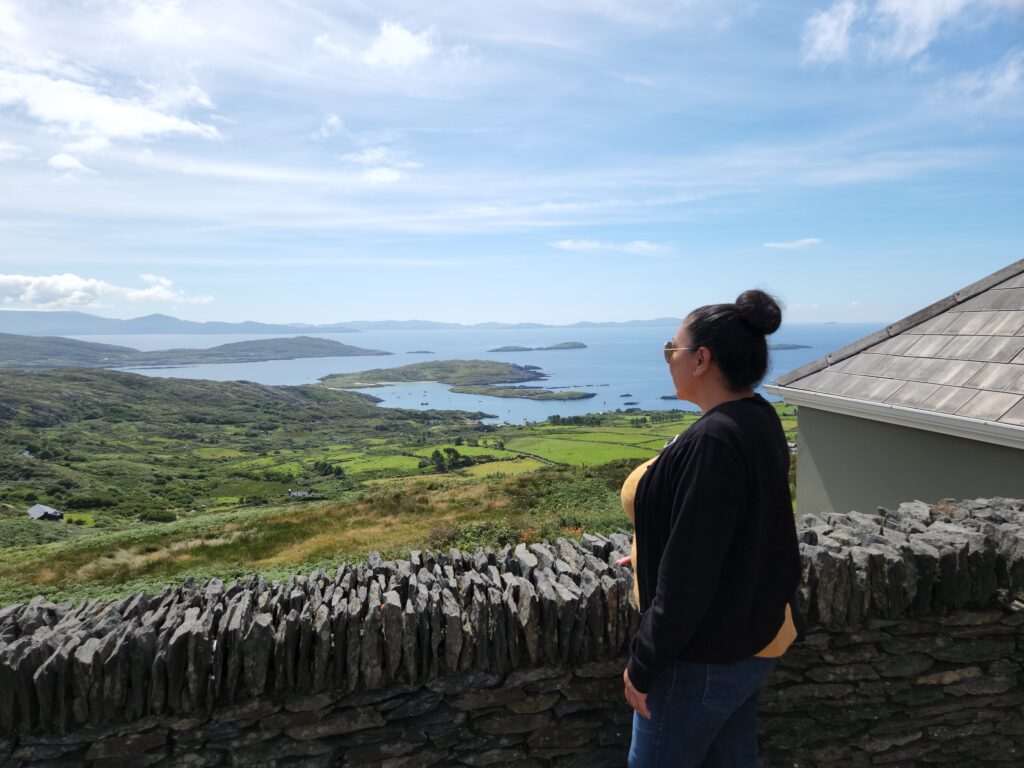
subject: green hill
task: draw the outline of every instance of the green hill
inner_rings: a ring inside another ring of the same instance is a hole
[[[142,352],[129,347],[109,345],[60,337],[46,337],[0,334],[0,368],[42,369],[72,367],[96,367],[103,368],[189,365],[209,363],[230,363],[320,357],[334,357],[386,355],[391,353],[351,346],[331,340],[305,336],[235,342],[206,349],[177,349]]]

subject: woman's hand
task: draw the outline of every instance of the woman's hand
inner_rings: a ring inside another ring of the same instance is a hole
[[[616,565],[622,567],[632,567],[632,555],[628,555],[616,561]]]
[[[647,694],[639,692],[633,685],[629,677],[628,668],[624,670],[623,677],[625,689],[625,698],[632,708],[639,714],[646,719],[650,719],[651,715],[647,705]]]

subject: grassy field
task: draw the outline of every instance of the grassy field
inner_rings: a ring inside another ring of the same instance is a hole
[[[6,548],[0,564],[0,605],[25,600],[41,592],[53,600],[118,596],[142,589],[157,591],[165,584],[216,576],[228,580],[258,571],[276,577],[328,566],[378,550],[395,557],[412,549],[512,544],[592,531],[608,533],[629,525],[618,504],[618,487],[629,467],[622,464],[591,473],[565,468],[535,468],[523,474],[487,478],[452,476],[400,480],[350,494],[344,501],[303,503],[209,514],[157,525],[138,525],[127,529],[83,535],[80,528],[56,523],[38,530],[67,532],[73,535],[55,542],[26,542]]]
[[[481,423],[472,413],[383,409],[359,395],[316,387],[266,387],[254,384],[153,379],[115,372],[81,370],[40,373],[0,372],[0,606],[43,593],[55,599],[119,595],[193,577],[229,579],[256,571],[279,576],[364,556],[373,549],[396,555],[411,548],[493,545],[629,527],[619,507],[618,488],[630,468],[655,455],[665,442],[697,420],[696,412],[608,413],[496,428]],[[24,513],[37,501],[65,511],[65,522],[32,521]],[[788,435],[795,440],[796,418],[791,407],[778,405]],[[313,490],[313,499],[289,500],[288,489]]]

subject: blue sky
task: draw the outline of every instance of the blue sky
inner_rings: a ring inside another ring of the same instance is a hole
[[[892,321],[1024,256],[1024,0],[856,0],[755,3],[726,0],[531,0],[505,3],[313,2],[122,0],[0,0],[0,308],[77,309],[119,318],[159,311],[190,319],[332,322],[357,319],[566,322],[679,316],[698,304],[730,300],[747,287],[767,287],[786,301],[788,322]]]

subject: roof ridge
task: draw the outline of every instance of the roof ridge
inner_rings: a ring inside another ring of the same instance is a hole
[[[903,332],[961,304],[983,292],[1024,272],[1024,258],[1013,263],[965,287],[942,299],[840,349],[777,377],[774,383],[778,386],[785,386],[799,379],[822,370]]]

